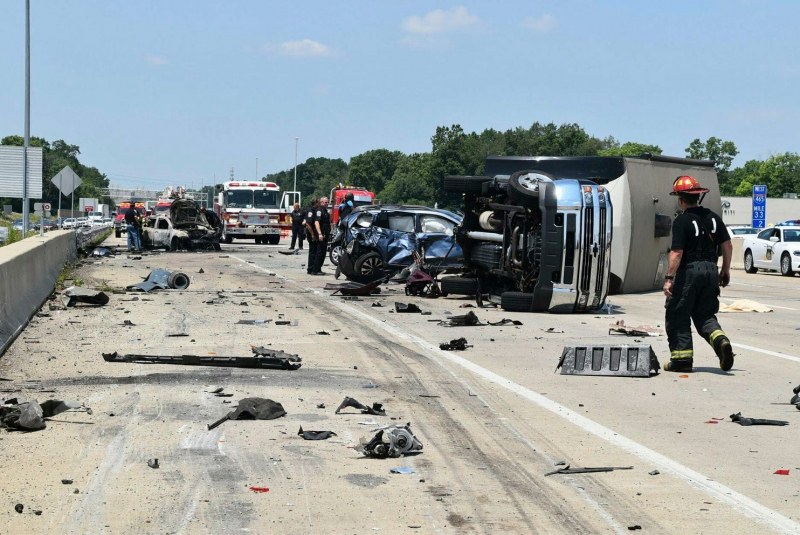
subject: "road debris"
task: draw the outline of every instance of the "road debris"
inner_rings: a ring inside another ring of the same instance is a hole
[[[519,320],[515,320],[507,318],[504,318],[500,320],[495,322],[487,322],[487,324],[493,326],[497,326],[512,325],[519,326],[523,325],[523,322]]]
[[[416,470],[412,467],[406,466],[400,466],[398,467],[394,467],[390,469],[390,473],[401,474],[414,474]]]
[[[159,462],[157,458],[152,458],[147,461],[147,465],[151,468],[156,469],[160,468]]]
[[[62,303],[67,307],[73,307],[78,303],[84,303],[99,306],[105,305],[109,302],[109,298],[107,294],[101,291],[74,286],[70,286],[62,291],[61,296]]]
[[[236,324],[251,325],[266,325],[273,321],[270,319],[241,319],[236,322]]]
[[[29,431],[41,430],[46,428],[46,419],[70,410],[78,410],[91,414],[91,409],[74,402],[58,400],[48,400],[40,404],[36,401],[19,402],[15,397],[4,402],[0,409],[0,427]]]
[[[659,374],[660,364],[650,345],[590,345],[586,346],[565,346],[555,371],[561,368],[561,375],[580,375],[634,377],[649,377],[653,374]]]
[[[549,476],[557,474],[575,474],[592,473],[609,472],[619,470],[632,470],[634,466],[616,466],[594,467],[579,467],[571,468],[569,464],[565,465],[565,466],[553,471],[544,474],[544,476]]]
[[[101,354],[106,362],[125,363],[171,364],[195,366],[230,367],[241,368],[262,368],[296,370],[302,366],[302,358],[297,355],[287,353],[280,350],[273,350],[262,347],[251,347],[254,356],[250,357],[226,356],[174,355],[154,355],[107,353]]]
[[[380,293],[380,285],[383,280],[377,280],[365,284],[353,281],[342,283],[327,283],[324,287],[325,290],[334,290],[331,295],[336,295],[337,293],[343,296],[365,296]]]
[[[269,488],[265,487],[250,486],[249,489],[254,492],[259,493],[265,493],[269,492]]]
[[[301,425],[297,434],[305,440],[325,440],[333,436],[337,436],[335,432],[331,431],[304,431]]]
[[[790,474],[790,470],[788,469],[779,469],[774,472],[775,475],[783,475],[787,476]]]
[[[145,279],[145,280],[137,284],[130,285],[125,288],[128,290],[141,290],[145,292],[149,292],[155,288],[166,289],[178,289],[180,290],[188,288],[190,281],[189,277],[185,273],[179,272],[172,272],[159,268],[151,271]]]
[[[403,426],[395,425],[379,430],[373,438],[369,440],[365,437],[362,437],[359,444],[355,449],[370,457],[385,458],[389,457],[394,458],[419,452],[423,449],[423,444],[411,433],[410,422]]]
[[[474,347],[468,344],[466,338],[462,337],[463,338],[454,339],[447,343],[442,343],[438,346],[441,350],[454,351],[461,351],[465,350],[469,347]]]
[[[228,420],[270,420],[282,417],[287,414],[282,405],[278,402],[269,399],[254,397],[241,399],[236,409],[230,412],[218,420],[208,425],[208,430],[212,430]]]
[[[740,412],[735,414],[730,415],[731,420],[736,423],[742,426],[766,425],[775,426],[784,426],[789,425],[789,421],[750,418],[742,417]]]
[[[336,409],[335,414],[339,414],[341,410],[348,407],[352,407],[361,411],[362,414],[367,414],[385,416],[386,412],[381,403],[373,403],[372,407],[365,406],[353,398],[349,397],[345,397],[344,399]]]
[[[477,316],[472,310],[467,313],[468,314],[452,316],[446,320],[442,320],[438,323],[443,326],[453,327],[462,326],[474,326],[483,325]]]
[[[422,311],[416,304],[410,303],[395,302],[395,311],[399,313],[421,313]]]
[[[741,299],[729,304],[720,304],[719,312],[727,312],[731,313],[740,312],[755,312],[762,313],[773,312],[772,308],[766,305],[747,299]]]
[[[794,405],[799,411],[800,409],[800,385],[799,385],[793,389],[794,396],[791,398],[790,403]]]
[[[609,334],[615,333],[622,334],[629,336],[639,336],[643,337],[650,336],[661,336],[662,331],[652,326],[642,325],[631,327],[626,326],[624,320],[619,320],[609,326]]]

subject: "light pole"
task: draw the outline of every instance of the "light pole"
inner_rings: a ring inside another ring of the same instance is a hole
[[[25,23],[25,110],[23,168],[23,204],[22,208],[23,226],[23,239],[26,235],[29,227],[29,209],[28,186],[29,177],[28,168],[28,150],[30,143],[30,0],[26,0]]]
[[[293,191],[297,192],[297,161],[298,147],[299,137],[295,137],[295,156],[294,177],[294,182]]]
[[[256,179],[257,183],[259,181],[258,166],[258,157],[256,157]]]

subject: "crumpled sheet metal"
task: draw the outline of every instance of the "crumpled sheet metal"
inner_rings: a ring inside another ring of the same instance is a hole
[[[305,440],[325,440],[333,436],[337,436],[335,432],[331,431],[304,431],[301,425],[297,434]]]
[[[45,419],[55,416],[71,409],[76,409],[82,406],[75,402],[56,400],[48,400],[40,404],[36,401],[31,401],[19,403],[15,399],[7,401],[4,405],[0,406],[0,426],[15,429],[29,431],[41,430],[46,428]]]
[[[186,274],[179,272],[171,272],[162,268],[158,268],[151,271],[146,279],[140,283],[127,286],[126,289],[129,290],[137,289],[148,292],[156,288],[165,289],[178,288],[174,282],[177,276],[181,276],[185,278],[185,285],[180,285],[179,289],[185,289],[189,284],[189,278]]]
[[[283,407],[280,403],[269,399],[254,397],[240,399],[237,408],[213,423],[208,425],[209,431],[228,420],[269,420],[279,418],[287,414]]]
[[[365,455],[370,457],[381,458],[395,458],[421,452],[423,448],[423,444],[411,433],[410,422],[403,426],[395,425],[379,430],[375,436],[371,439],[362,436],[359,444],[355,449]]]
[[[334,413],[339,414],[341,410],[348,407],[352,407],[361,410],[362,414],[368,414],[380,416],[385,416],[386,414],[381,403],[373,403],[372,407],[367,406],[350,397],[345,397]]]
[[[70,286],[62,291],[61,296],[62,303],[67,307],[73,307],[78,303],[84,303],[99,306],[106,305],[109,301],[108,295],[101,291],[75,286]]]

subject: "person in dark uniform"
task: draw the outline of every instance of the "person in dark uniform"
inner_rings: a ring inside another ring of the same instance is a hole
[[[315,270],[317,239],[315,223],[315,216],[319,203],[317,199],[312,199],[309,208],[305,209],[304,222],[306,233],[306,239],[308,243],[308,247],[307,274],[312,275]]]
[[[314,224],[317,237],[314,267],[311,275],[322,275],[326,274],[321,270],[327,251],[327,245],[331,236],[331,220],[328,205],[329,200],[326,196],[319,199],[318,206],[314,213]]]
[[[293,207],[294,208],[291,214],[292,220],[292,237],[291,244],[289,249],[294,251],[296,242],[298,243],[298,247],[301,251],[303,248],[304,221],[305,213],[301,208],[299,203],[295,203]]]
[[[698,333],[711,345],[719,359],[720,368],[726,372],[733,367],[734,357],[730,341],[717,320],[720,288],[729,285],[732,247],[728,231],[720,216],[710,210],[699,205],[700,196],[710,190],[701,187],[697,180],[690,176],[680,176],[674,182],[672,195],[677,195],[682,213],[675,218],[672,228],[672,243],[668,259],[668,266],[663,289],[666,296],[665,326],[670,350],[670,361],[663,365],[665,371],[691,372],[693,367],[693,350],[691,326],[692,321]],[[717,271],[718,247],[722,253],[722,267]]]
[[[131,207],[127,209],[124,215],[124,219],[126,223],[127,239],[127,251],[141,251],[142,248],[141,243],[140,224],[138,218],[138,214],[132,203]]]

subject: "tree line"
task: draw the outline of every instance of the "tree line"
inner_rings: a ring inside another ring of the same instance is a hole
[[[352,158],[347,162],[340,158],[313,157],[297,165],[297,185],[304,198],[327,195],[336,184],[360,186],[374,191],[381,203],[399,203],[446,207],[457,207],[459,198],[442,190],[444,175],[482,175],[486,156],[639,156],[643,153],[663,154],[659,145],[630,141],[622,143],[613,137],[598,138],[589,134],[577,124],[533,123],[529,128],[519,127],[502,131],[487,128],[481,132],[467,132],[459,125],[439,126],[431,137],[431,151],[410,154],[383,148],[369,150]],[[715,161],[722,195],[749,196],[754,184],[767,184],[770,198],[800,191],[800,154],[789,152],[773,155],[765,160],[749,160],[742,167],[731,168],[738,150],[734,142],[710,136],[707,140],[693,139],[685,149],[685,157]],[[66,165],[70,165],[84,182],[75,193],[76,197],[101,198],[101,202],[111,202],[99,195],[109,184],[107,176],[94,167],[87,166],[78,161],[79,147],[60,140],[49,142],[41,138],[33,137],[30,145],[44,147],[44,201],[57,206],[59,193],[49,180]],[[294,167],[279,172],[265,175],[264,179],[278,183],[284,191],[293,189]],[[1,145],[23,145],[22,136],[8,136],[0,140]],[[21,205],[21,199],[0,199],[3,204],[11,204],[18,210]]]

